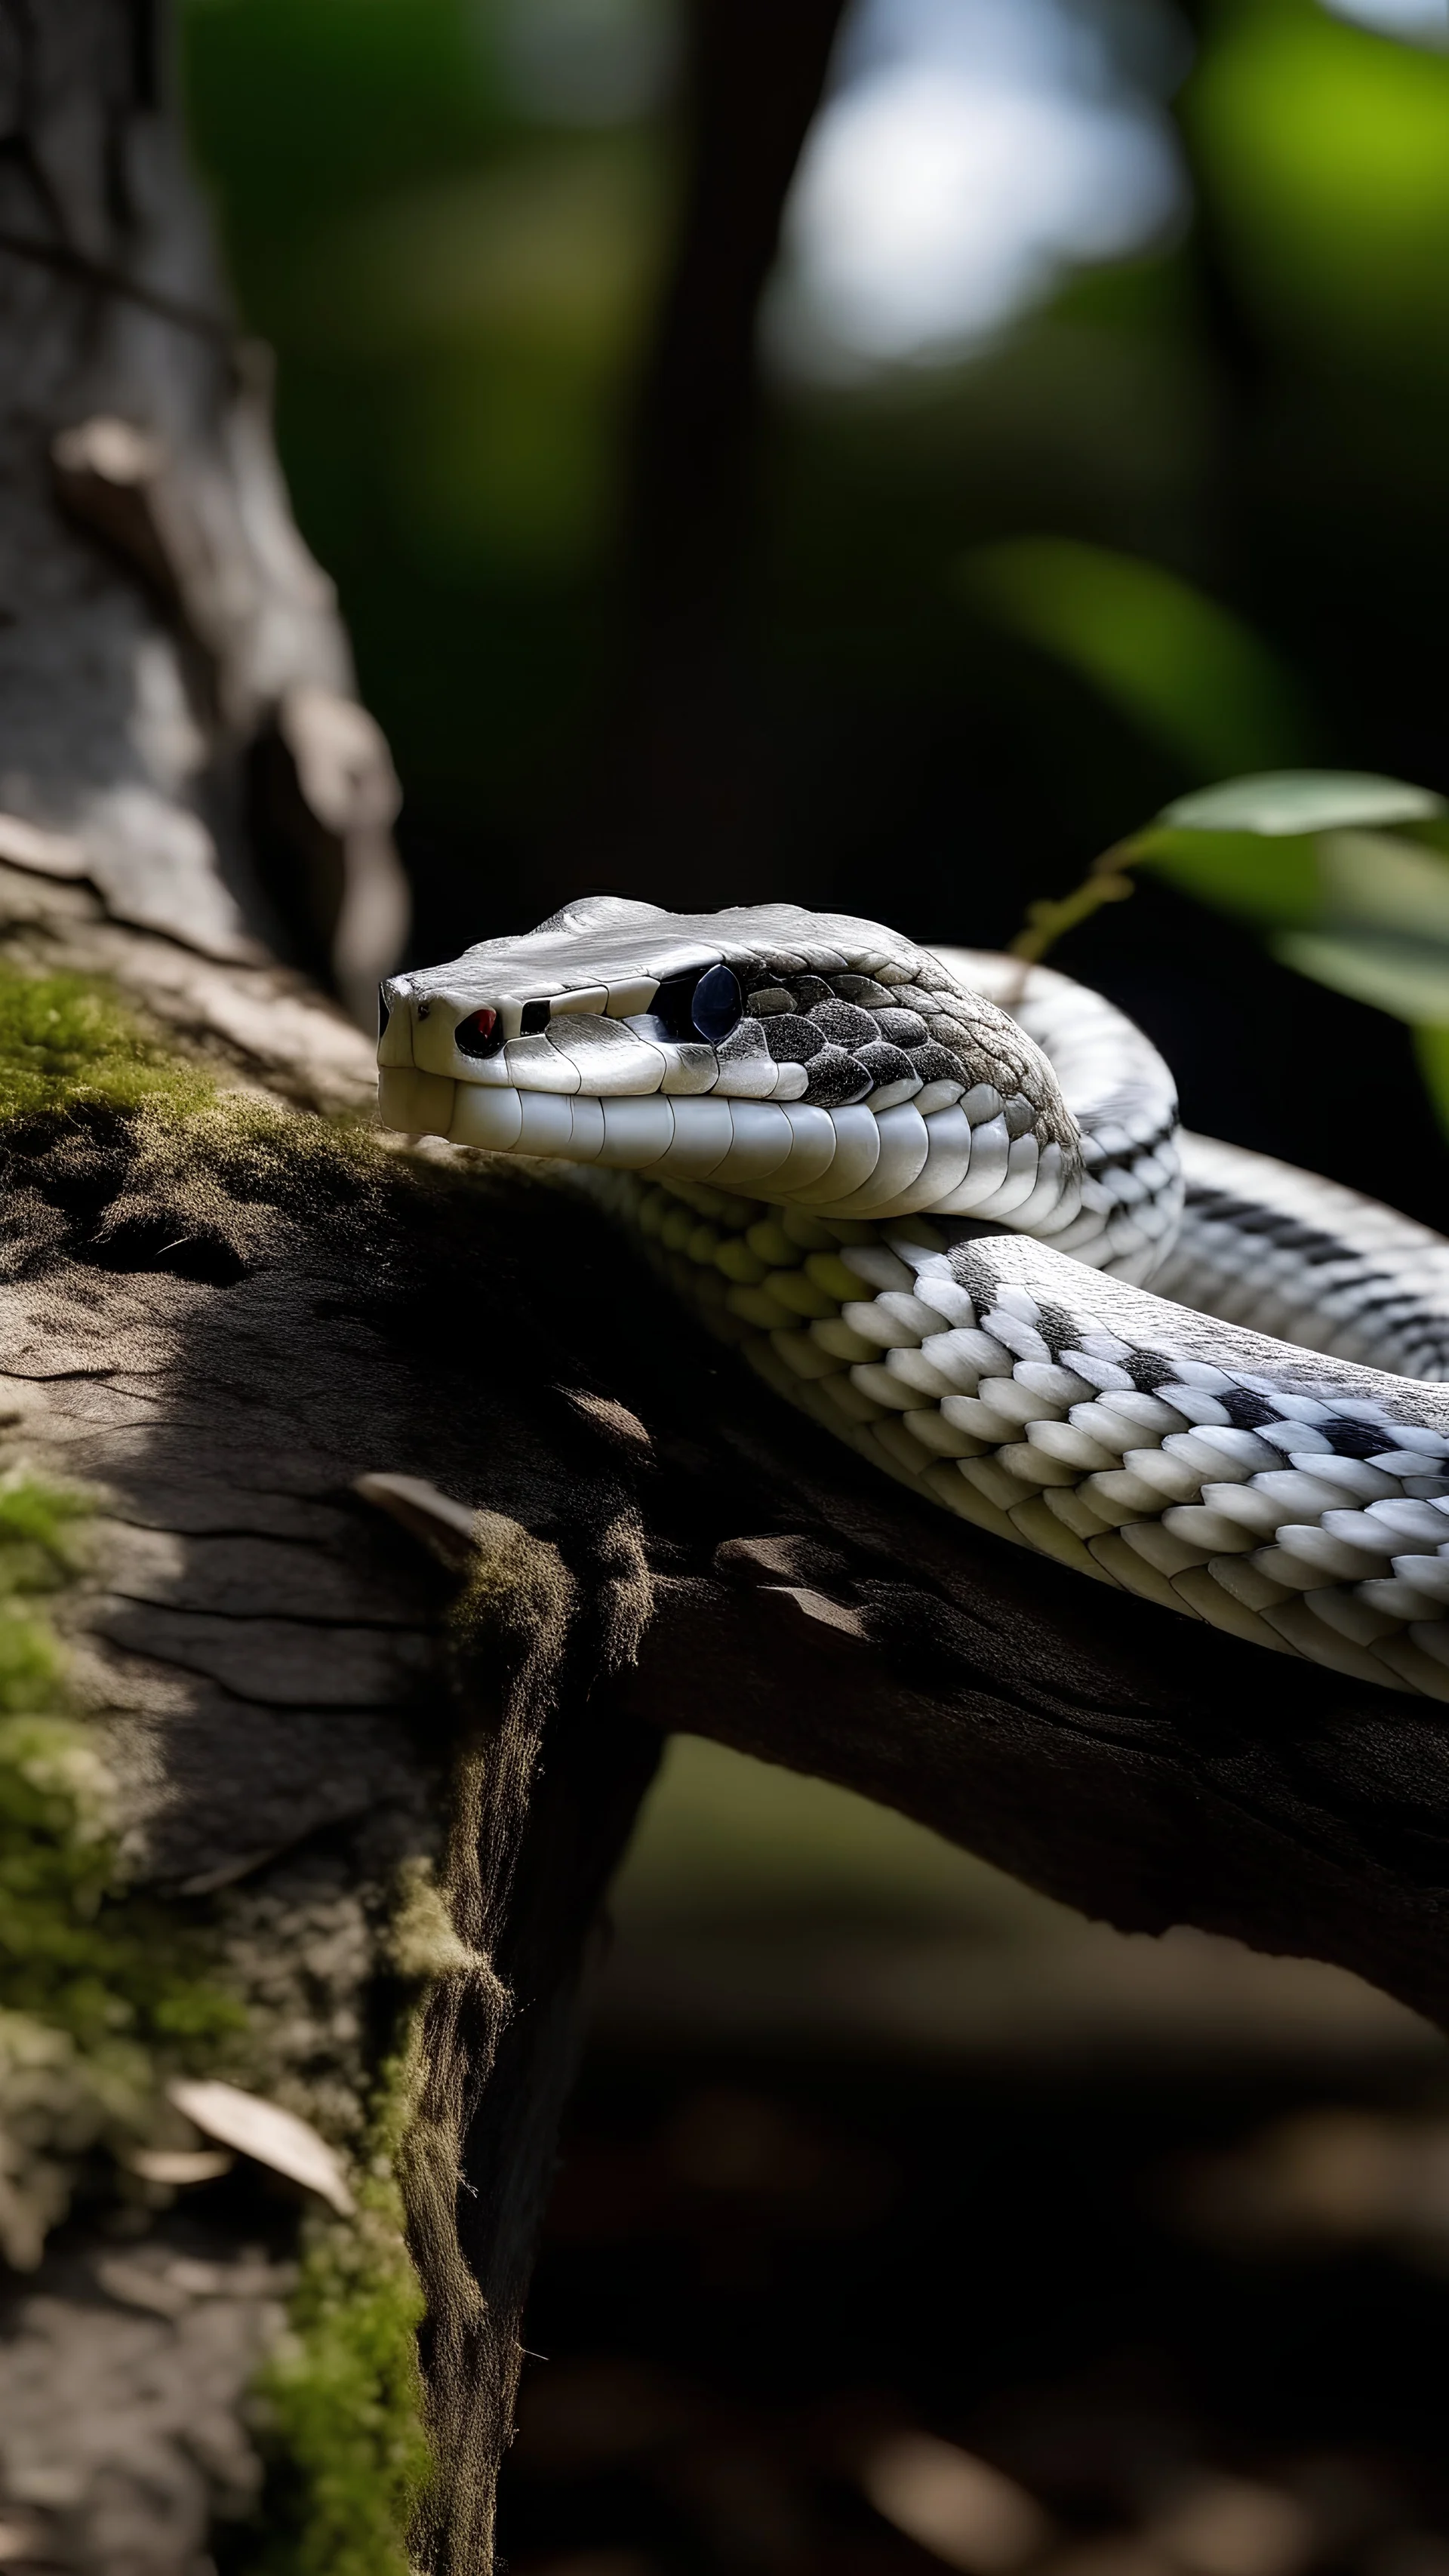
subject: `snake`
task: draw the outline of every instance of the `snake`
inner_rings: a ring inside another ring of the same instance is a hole
[[[874,922],[782,903],[689,914],[603,894],[574,901],[529,933],[481,941],[450,963],[393,976],[380,988],[379,1118],[405,1135],[561,1167],[632,1233],[659,1274],[774,1390],[906,1487],[994,1536],[1239,1639],[1398,1691],[1449,1700],[1449,1241],[1339,1183],[1181,1128],[1173,1075],[1155,1045],[1110,1000],[1052,968],[983,950],[925,946]]]

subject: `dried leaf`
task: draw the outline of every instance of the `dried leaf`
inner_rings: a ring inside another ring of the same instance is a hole
[[[449,1497],[427,1480],[400,1474],[374,1472],[355,1479],[354,1490],[361,1499],[385,1511],[455,1571],[468,1563],[475,1551],[475,1511]]]
[[[168,2088],[170,2101],[205,2134],[315,2193],[344,2216],[352,2213],[355,2204],[335,2153],[309,2123],[275,2103],[218,2080],[175,2079]]]

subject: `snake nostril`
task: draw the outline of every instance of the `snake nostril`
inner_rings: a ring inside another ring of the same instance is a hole
[[[470,1058],[479,1059],[491,1057],[500,1051],[504,1042],[504,1034],[497,1012],[489,1007],[474,1012],[458,1024],[455,1030],[455,1042],[459,1051]]]

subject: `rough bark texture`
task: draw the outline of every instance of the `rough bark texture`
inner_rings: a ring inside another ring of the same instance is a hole
[[[401,936],[405,896],[388,833],[397,793],[385,744],[353,695],[350,657],[330,584],[302,545],[289,512],[269,433],[267,354],[238,340],[188,173],[167,89],[168,28],[158,0],[6,0],[0,11],[0,341],[7,393],[0,429],[0,548],[6,613],[0,639],[0,856],[42,873],[92,883],[115,919],[161,929],[214,958],[257,957],[260,937],[330,974],[351,1003],[370,1008],[372,979]],[[272,828],[248,839],[247,808],[254,791]],[[264,887],[258,840],[273,862]]]
[[[330,596],[287,520],[250,363],[234,349],[163,109],[154,24],[140,0],[0,1],[0,335],[6,624],[0,639],[0,927],[10,970],[100,975],[145,1014],[167,1057],[140,1066],[64,984],[30,1007],[13,972],[0,983],[6,1194],[0,1240],[3,1461],[92,1497],[51,1607],[70,1648],[67,1710],[98,1757],[131,1892],[58,1914],[47,2024],[23,1939],[0,1964],[0,2231],[14,2264],[0,2312],[0,2558],[97,2576],[202,2576],[227,2517],[226,2561],[352,2576],[402,2566],[412,2318],[385,2197],[398,2174],[422,2292],[426,2404],[439,2463],[413,2546],[448,2576],[488,2569],[495,2469],[508,2433],[528,2264],[570,2063],[576,1987],[596,1906],[667,1728],[692,1728],[889,1801],[1087,1911],[1141,1929],[1186,1920],[1350,1965],[1443,2020],[1448,1751],[1442,1713],[1259,1655],[937,1519],[738,1378],[565,1189],[454,1157],[409,1162],[346,1121],[371,1097],[369,1048],[298,970],[320,960],[351,991],[396,922],[387,757],[355,705]],[[304,2212],[255,2156],[203,2178],[205,2146],[165,2094],[174,2070],[218,2074],[303,2113],[352,2173],[357,2213]],[[95,1785],[77,1750],[36,1752],[21,1680],[0,1711],[0,1779],[20,1782],[17,1832],[84,1883],[85,1835],[64,1846],[63,1818]],[[109,1939],[118,2027],[82,2044],[72,1956]],[[290,855],[266,890],[243,826],[248,796],[275,791],[269,847]],[[246,2004],[246,2026],[207,2018],[211,1992]]]
[[[572,1991],[588,1923],[657,1752],[658,1734],[618,1706],[610,1677],[635,1648],[649,1583],[611,1420],[568,1398],[588,1377],[573,1349],[571,1210],[467,1185],[226,1090],[175,1117],[84,1103],[11,1121],[2,1290],[6,1456],[99,1498],[61,1611],[76,1687],[102,1749],[135,1888],[164,1897],[173,1940],[195,1935],[247,2005],[251,2028],[223,2053],[220,2071],[304,2114],[343,2154],[367,2163],[369,2111],[400,2010],[432,1988],[409,2092],[407,2171],[443,2474],[432,2509],[440,2564],[487,2566],[492,2467],[509,2422],[522,2292],[568,2064]],[[289,2226],[233,2180],[202,2221],[118,2193],[78,2154],[79,2216],[37,2278],[16,2288],[0,2372],[0,2436],[6,2502],[43,2520],[45,2549],[66,2566],[193,2569],[212,2515],[256,2504],[247,2389],[289,2278]],[[355,1486],[375,1470],[421,1478],[483,1510],[461,1617],[444,1627],[456,1580]],[[426,1870],[445,1900],[413,1956],[395,1890]],[[65,2144],[50,2137],[15,2191],[39,2194]],[[96,2338],[95,2302],[144,2312]],[[557,1286],[541,1301],[532,1265],[541,1254]],[[327,1051],[336,1026],[312,1007]]]

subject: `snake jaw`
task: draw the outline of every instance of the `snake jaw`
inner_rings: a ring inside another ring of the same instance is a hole
[[[1011,1017],[955,979],[931,954],[879,925],[780,905],[692,916],[600,897],[574,906],[525,937],[482,943],[448,965],[397,978],[384,988],[385,1023],[379,1047],[381,1116],[392,1125],[490,1149],[674,1176],[842,1213],[900,1213],[927,1206],[1008,1221],[1029,1207],[1031,1222],[1070,1222],[1081,1206],[1082,1140],[1046,1057]]]

